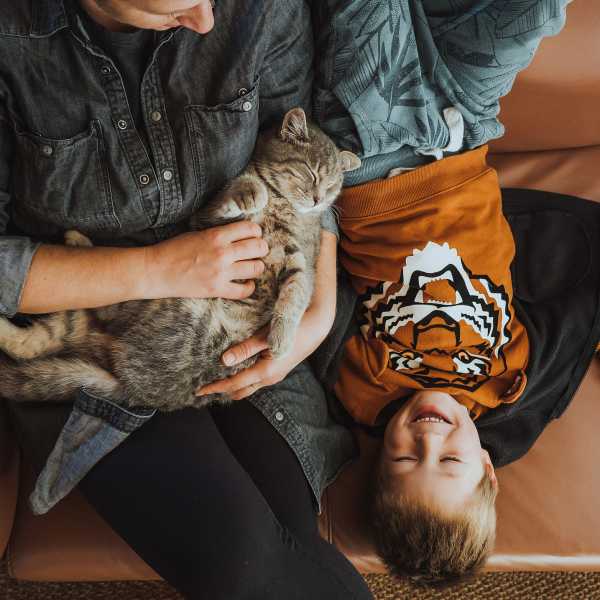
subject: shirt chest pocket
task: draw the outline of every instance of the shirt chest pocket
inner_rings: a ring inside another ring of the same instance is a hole
[[[214,106],[190,105],[185,108],[185,116],[192,156],[197,188],[196,208],[206,199],[218,191],[229,181],[240,174],[250,160],[255,144],[259,126],[259,99],[258,84],[249,91],[240,90],[240,96],[232,102]]]
[[[63,229],[77,228],[90,232],[100,229],[114,229],[120,225],[112,203],[110,184],[100,123],[94,119],[87,130],[69,139],[54,139],[20,131],[16,132],[15,168],[12,183],[12,192],[16,204],[46,221]]]

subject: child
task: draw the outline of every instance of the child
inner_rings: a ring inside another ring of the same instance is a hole
[[[556,219],[562,209],[556,199],[531,194],[512,206],[510,198],[503,203],[495,172],[486,165],[486,142],[504,132],[497,118],[499,97],[508,92],[518,71],[528,65],[542,37],[557,33],[564,23],[566,0],[437,1],[347,2],[329,0],[314,5],[319,61],[314,107],[321,126],[342,146],[360,153],[364,166],[350,177],[340,203],[341,261],[358,296],[355,327],[346,327],[348,298],[343,289],[335,332],[314,361],[324,379],[335,382],[334,393],[354,422],[384,438],[372,485],[371,518],[378,552],[393,573],[429,582],[447,581],[469,575],[482,565],[494,542],[497,483],[492,464],[503,465],[526,452],[551,417],[564,409],[593,354],[599,336],[597,268],[574,295],[564,298],[564,288],[555,284],[549,297],[540,291],[515,297],[511,275],[516,240],[518,261],[534,257],[527,266],[543,278],[544,258],[524,250],[526,243],[538,251],[547,239],[556,242]],[[590,218],[589,247],[598,249],[598,210],[573,200],[568,207]],[[582,327],[556,327],[556,314],[564,309],[587,319]],[[560,240],[567,255],[582,232],[564,230]],[[547,222],[537,217],[539,204],[557,214]],[[568,350],[559,358],[555,343]],[[502,210],[511,214],[511,230]]]
[[[494,503],[497,487],[491,458],[481,447],[473,419],[496,407],[516,402],[526,388],[529,341],[526,330],[513,313],[510,267],[514,257],[513,235],[502,213],[501,195],[495,172],[485,164],[485,146],[389,179],[346,189],[341,206],[341,260],[359,297],[357,308],[359,330],[347,340],[334,391],[354,421],[372,427],[388,418],[373,497],[373,522],[380,554],[399,573],[438,579],[469,571],[482,562],[491,547],[495,528]],[[408,400],[399,407],[398,400]]]

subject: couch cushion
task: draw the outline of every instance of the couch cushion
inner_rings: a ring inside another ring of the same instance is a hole
[[[7,553],[9,573],[13,578],[36,581],[94,581],[159,579],[154,572],[100,517],[77,490],[46,515],[34,517],[27,503],[27,497],[33,487],[33,475],[28,467],[24,465],[18,508],[13,533]]]
[[[538,441],[525,457],[513,464],[499,470],[500,493],[498,503],[498,539],[490,568],[501,570],[600,570],[600,512],[597,507],[600,496],[600,471],[597,464],[600,449],[600,358],[593,363],[572,404],[560,419],[550,424]]]
[[[491,152],[546,150],[560,148],[569,148],[600,144],[600,34],[600,4],[595,0],[576,0],[567,8],[567,24],[558,36],[544,39],[532,65],[518,76],[513,90],[501,102],[500,121],[506,125],[506,136],[491,143]]]
[[[490,154],[488,159],[490,164],[498,170],[500,181],[502,187],[522,187],[571,195],[591,200],[600,201],[600,145],[573,149],[552,150],[541,152],[521,152],[497,154]]]

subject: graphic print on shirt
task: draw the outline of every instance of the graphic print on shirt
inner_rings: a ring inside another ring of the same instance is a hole
[[[365,339],[378,338],[389,348],[389,368],[408,376],[427,388],[451,387],[467,390],[476,390],[493,376],[498,376],[506,371],[506,362],[503,349],[510,340],[509,323],[511,318],[508,296],[503,286],[496,285],[486,276],[472,274],[457,252],[446,243],[429,242],[423,249],[415,249],[405,262],[399,282],[383,282],[367,291],[361,298],[360,329]]]

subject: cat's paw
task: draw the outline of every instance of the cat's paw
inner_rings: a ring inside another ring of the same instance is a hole
[[[254,214],[263,210],[268,205],[268,193],[264,185],[259,185],[252,181],[245,181],[238,183],[226,192],[223,206],[224,210],[232,216],[238,216],[242,215],[247,216]]]
[[[215,217],[219,218],[230,219],[234,219],[241,216],[242,212],[239,207],[235,201],[232,197],[226,197],[218,208],[215,212]]]
[[[281,358],[287,355],[292,351],[295,341],[297,328],[296,324],[289,320],[275,316],[271,322],[270,331],[267,340],[269,347],[269,353],[272,358]]]
[[[70,230],[65,233],[64,239],[67,246],[80,247],[92,247],[93,245],[90,239],[76,230]]]

